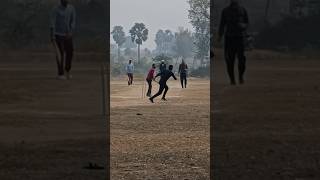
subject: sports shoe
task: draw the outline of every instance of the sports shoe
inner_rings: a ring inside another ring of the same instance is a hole
[[[163,101],[167,101],[167,99],[163,97],[162,99]]]
[[[66,79],[70,80],[71,78],[72,80],[72,75],[70,73],[66,73]]]
[[[151,98],[148,99],[152,102],[150,103],[154,103],[153,99]]]
[[[55,78],[58,80],[66,80],[66,77],[63,75],[59,75]]]

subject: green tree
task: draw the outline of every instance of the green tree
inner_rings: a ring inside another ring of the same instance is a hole
[[[35,21],[37,17],[37,13],[41,8],[43,4],[40,0],[27,0],[23,1],[19,1],[15,2],[6,1],[2,2],[6,5],[2,11],[2,26],[1,37],[5,45],[9,45],[13,48],[20,48],[24,46],[28,45],[34,40],[35,34],[36,25]]]
[[[130,29],[129,34],[130,32],[132,42],[135,42],[138,46],[138,63],[140,63],[140,47],[144,41],[146,41],[148,38],[148,30],[144,24],[142,23],[135,23],[135,25]]]
[[[124,44],[123,43],[122,48],[127,49],[125,48],[130,48],[130,49],[138,47],[137,46],[133,41],[132,43],[131,36],[126,36],[126,40]]]
[[[174,34],[169,30],[168,29],[164,31],[160,29],[158,32],[157,32],[155,41],[157,46],[157,50],[159,54],[164,54],[169,55],[172,49],[172,47],[174,43]]]
[[[164,49],[165,37],[165,32],[164,34],[163,30],[160,29],[156,34],[155,40],[156,46],[156,48],[158,52],[158,53],[162,54],[160,53],[164,53]]]
[[[187,29],[182,28],[184,27],[180,27],[178,32],[175,33],[175,45],[174,50],[177,58],[181,57],[184,58],[188,57],[192,55],[193,47],[193,38],[191,32]]]
[[[190,22],[194,28],[195,30],[195,36],[194,34],[195,39],[194,43],[196,47],[196,57],[200,59],[202,65],[204,64],[204,60],[208,55],[210,48],[210,1],[208,0],[189,0],[188,2],[190,6],[189,12],[189,16]]]
[[[125,32],[123,31],[123,27],[121,26],[116,26],[112,29],[114,30],[110,33],[114,36],[113,37],[114,41],[117,43],[118,49],[118,59],[120,62],[120,48],[125,42],[126,41]]]

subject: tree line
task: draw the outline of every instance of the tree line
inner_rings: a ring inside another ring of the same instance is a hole
[[[200,60],[201,65],[205,64],[205,59],[208,58],[210,46],[210,1],[208,0],[189,0],[190,9],[188,11],[188,16],[192,25],[194,29],[194,32],[191,31],[182,27],[178,28],[178,32],[173,32],[168,29],[163,30],[161,29],[158,30],[155,37],[156,49],[152,52],[156,56],[166,56],[170,58],[182,58],[193,57]],[[129,31],[129,36],[126,35],[122,26],[117,26],[113,27],[111,34],[113,38],[117,45],[118,50],[117,52],[118,62],[121,58],[121,53],[120,49],[125,45],[127,46],[125,49],[125,54],[130,51],[131,48],[127,45],[131,42],[127,41],[130,36],[132,43],[134,43],[138,48],[137,52],[138,56],[138,63],[140,63],[140,47],[148,38],[148,33],[149,31],[146,26],[142,23],[136,23]]]

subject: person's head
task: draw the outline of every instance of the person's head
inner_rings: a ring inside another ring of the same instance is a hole
[[[169,70],[171,71],[173,69],[173,65],[169,65]]]
[[[152,64],[152,68],[155,69],[156,68],[155,64]]]
[[[240,2],[240,0],[231,0],[231,3],[234,4],[239,4]]]
[[[185,62],[183,58],[181,63],[184,64],[185,64]]]
[[[133,63],[132,62],[131,58],[129,61],[129,64]]]
[[[69,1],[67,0],[60,0],[61,4],[66,7],[68,5]]]
[[[161,64],[164,64],[166,62],[163,60],[161,60]]]

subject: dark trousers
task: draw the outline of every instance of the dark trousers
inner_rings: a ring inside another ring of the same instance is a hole
[[[152,80],[150,80],[146,79],[147,83],[148,83],[148,87],[147,96],[151,96],[152,86]]]
[[[161,83],[160,81],[159,86],[160,84],[159,90],[155,95],[150,98],[153,99],[162,94],[163,90],[165,90],[163,95],[162,98],[165,98],[166,94],[169,89],[166,83]]]
[[[242,37],[226,37],[225,40],[225,57],[227,68],[228,74],[231,81],[233,83],[235,82],[234,67],[236,56],[238,59],[238,65],[239,79],[242,80],[245,72],[246,66],[245,47],[244,42],[244,38]]]
[[[133,74],[131,73],[127,73],[128,77],[128,85],[132,85],[133,79]]]
[[[180,80],[182,88],[186,88],[187,82],[187,74],[185,73],[180,73]]]
[[[59,50],[60,56],[57,56],[57,60],[58,74],[60,75],[64,75],[64,69],[67,73],[68,72],[71,70],[73,54],[73,42],[72,38],[66,38],[65,36],[61,36],[57,35],[55,37],[56,46],[57,45]],[[64,66],[65,64],[65,68]]]

